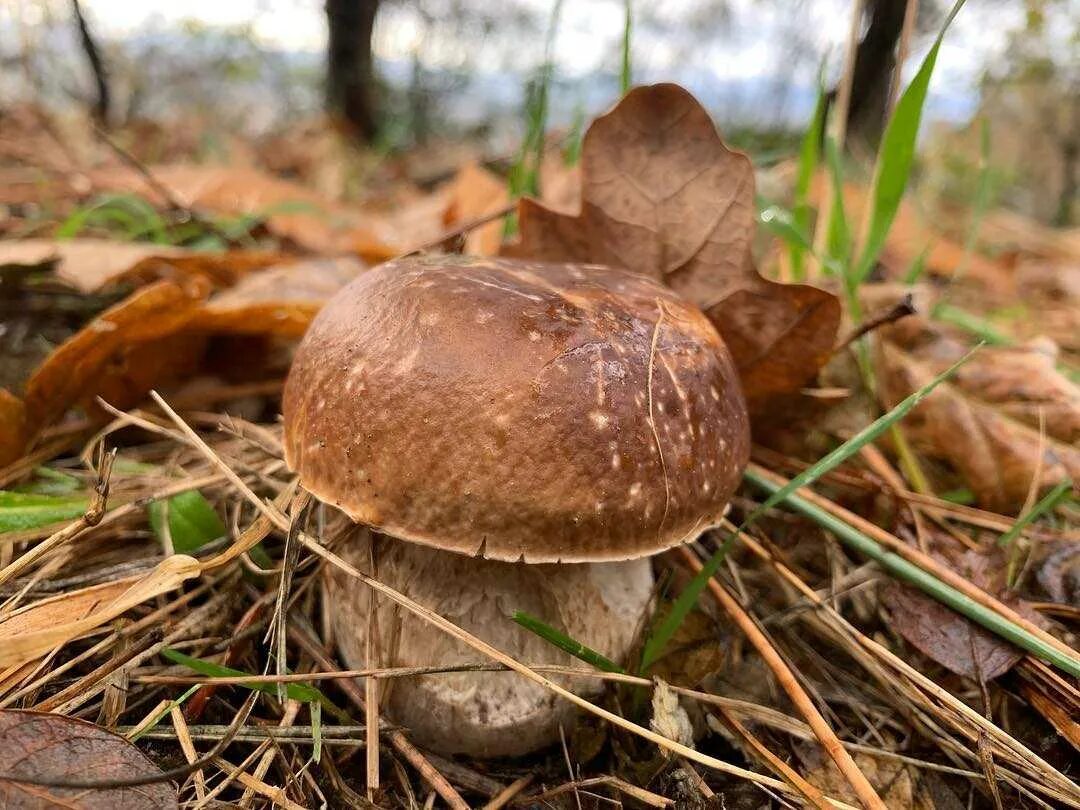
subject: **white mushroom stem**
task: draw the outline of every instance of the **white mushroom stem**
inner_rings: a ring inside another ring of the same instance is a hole
[[[364,528],[352,528],[339,549],[342,558],[524,663],[579,664],[574,659],[512,621],[512,613],[521,610],[616,661],[627,655],[652,596],[653,576],[648,559],[623,562],[539,565],[482,560],[377,535]],[[436,751],[484,757],[523,755],[557,741],[560,723],[569,731],[575,708],[542,687],[511,672],[463,672],[389,680],[381,698],[388,717],[407,727],[414,742]],[[481,662],[472,649],[386,599],[376,597],[375,662],[380,666],[440,666]],[[331,569],[325,590],[334,624],[334,634],[347,666],[367,667],[365,652],[370,597],[351,578]],[[595,694],[601,685],[590,678],[553,678],[579,695]]]

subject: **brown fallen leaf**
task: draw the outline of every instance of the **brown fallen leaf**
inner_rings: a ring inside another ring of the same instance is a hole
[[[891,582],[883,592],[883,600],[890,612],[891,626],[910,643],[924,654],[954,673],[974,679],[980,676],[987,682],[999,677],[1018,663],[1024,655],[1023,650],[1003,640],[913,587]],[[970,550],[960,555],[950,555],[949,565],[968,580],[991,593],[1032,621],[1041,625],[1044,620],[1021,600],[1005,591],[1003,578],[1008,565],[1005,554],[995,549],[987,552]]]
[[[138,344],[174,334],[190,321],[208,294],[208,286],[203,280],[194,279],[183,285],[168,281],[159,282],[140,289],[118,304],[106,310],[54,351],[31,377],[26,386],[25,404],[31,428],[50,424],[73,404],[85,396],[106,363],[114,358],[119,351]]]
[[[0,806],[14,810],[22,808],[54,808],[68,810],[166,810],[179,807],[175,788],[170,782],[135,787],[91,789],[56,788],[4,779],[5,776],[20,776],[42,781],[92,781],[149,776],[161,773],[136,747],[121,737],[86,721],[50,713],[18,710],[0,710]]]
[[[221,334],[253,334],[295,338],[301,337],[316,314],[330,297],[367,267],[364,263],[350,256],[336,259],[316,259],[284,265],[246,278],[233,287],[213,295],[191,322],[190,329]]]
[[[128,282],[143,284],[165,279],[179,281],[195,276],[204,276],[216,286],[229,286],[248,273],[281,261],[280,255],[261,251],[232,251],[220,253],[197,251],[177,247],[144,243],[130,243],[91,239],[62,240],[32,239],[0,243],[0,266],[27,267],[55,267],[55,277],[85,294],[97,292],[110,285]]]
[[[194,276],[182,284],[164,280],[139,289],[106,311],[54,350],[27,381],[24,401],[0,388],[0,466],[12,462],[31,444],[40,429],[54,422],[75,404],[95,413],[97,396],[122,409],[135,404],[151,389],[192,375],[201,367],[209,335],[252,335],[293,339],[300,338],[325,301],[367,266],[354,257],[298,261],[242,277],[236,285],[209,297],[209,284],[204,276]]]
[[[930,803],[914,778],[916,773],[903,763],[877,758],[861,752],[855,752],[853,757],[860,771],[864,773],[888,808],[892,810],[934,810],[934,805]],[[857,805],[858,799],[851,786],[831,759],[824,755],[820,747],[800,742],[794,746],[795,752],[803,766],[802,772],[808,781],[827,795]]]
[[[97,605],[110,602],[119,596],[135,582],[135,576],[123,579],[107,582],[51,596],[22,607],[0,620],[0,643],[7,638],[52,627],[73,617],[79,617],[87,614]]]
[[[476,162],[469,162],[460,169],[450,185],[450,203],[444,214],[444,225],[448,227],[476,219],[504,208],[510,200],[507,183]],[[468,254],[489,256],[498,254],[501,246],[504,226],[501,218],[475,229],[466,236],[464,252]]]
[[[811,380],[832,351],[840,317],[840,301],[828,292],[805,285],[784,285],[764,279],[753,267],[750,249],[755,226],[753,169],[747,156],[727,149],[705,109],[684,89],[670,83],[632,89],[612,111],[594,121],[584,138],[581,161],[581,212],[575,216],[555,211],[534,200],[524,199],[519,204],[520,241],[508,250],[512,255],[553,261],[581,261],[624,267],[663,281],[704,310],[732,351],[752,409],[774,396],[797,390]]]
[[[0,467],[6,466],[20,455],[24,446],[24,437],[26,433],[26,419],[24,402],[5,388],[0,388]]]
[[[983,506],[1014,515],[1024,502],[1036,474],[1043,490],[1067,478],[1080,479],[1080,389],[1056,369],[1054,356],[1040,343],[1017,347],[985,347],[920,405],[905,421],[905,431],[924,453],[945,459],[962,474]],[[969,345],[952,337],[945,327],[918,316],[911,316],[880,331],[878,345],[878,378],[883,398],[890,407],[926,383],[966,353]],[[1045,438],[1040,439],[1039,414],[1045,419]]]

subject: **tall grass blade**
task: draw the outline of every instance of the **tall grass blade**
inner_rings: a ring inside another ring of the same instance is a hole
[[[236,677],[251,676],[247,672],[189,656],[171,648],[164,648],[160,655],[173,663],[185,666],[197,673],[209,677]],[[306,684],[298,683],[286,683],[285,688],[286,695],[291,699],[308,703],[317,702],[330,711],[338,718],[347,717],[346,713],[327,698],[321,690]],[[277,697],[277,683],[254,682],[241,684],[246,688]]]
[[[997,540],[997,544],[1001,549],[1009,548],[1024,529],[1041,516],[1051,511],[1070,493],[1073,483],[1069,478],[1060,482],[1029,510],[1017,519],[1013,526]]]
[[[832,212],[829,222],[829,229],[826,239],[826,258],[835,266],[847,268],[850,261],[852,240],[851,233],[844,202],[844,190],[843,167],[835,139],[826,138],[825,151],[830,181],[832,185]],[[844,279],[850,278],[850,272],[844,272]]]
[[[598,652],[573,639],[535,617],[521,611],[516,611],[512,617],[513,621],[561,650],[605,672],[624,673],[624,669]]]
[[[642,670],[646,668],[658,659],[664,648],[695,604],[708,581],[716,573],[734,542],[736,535],[751,525],[763,514],[796,490],[811,483],[837,467],[902,419],[940,384],[971,358],[977,347],[924,386],[906,398],[882,416],[773,493],[746,518],[734,533],[729,534],[723,544],[707,561],[678,597],[664,620],[658,624],[645,645],[642,656]]]
[[[632,86],[632,73],[631,50],[633,17],[632,8],[632,0],[625,0],[625,13],[622,50],[622,61],[620,81],[620,94],[625,95]]]
[[[1074,676],[1080,676],[1080,663],[1002,616],[978,603],[921,568],[895,553],[887,550],[874,540],[835,516],[793,493],[789,484],[782,487],[757,475],[752,471],[747,471],[744,476],[753,484],[771,494],[767,502],[772,502],[778,497],[794,510],[805,515],[830,532],[847,545],[877,562],[889,573],[917,587],[925,593],[997,635],[1047,661]]]
[[[827,105],[827,95],[822,69],[818,78],[818,92],[812,117],[800,145],[798,166],[793,207],[794,222],[799,231],[805,234],[810,232],[811,209],[808,200],[811,182],[816,171],[821,147],[821,137]],[[801,245],[789,242],[789,249],[793,281],[803,281],[806,275],[805,262],[806,248]]]
[[[918,71],[899,99],[883,135],[878,154],[871,194],[871,212],[866,240],[853,274],[853,283],[857,286],[867,278],[884,246],[886,237],[897,212],[913,166],[916,142],[929,85],[943,38],[950,24],[964,4],[964,0],[957,0],[948,15],[943,26]]]

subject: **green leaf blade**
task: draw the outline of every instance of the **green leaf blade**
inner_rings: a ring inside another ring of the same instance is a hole
[[[149,505],[149,512],[151,527],[160,540],[165,540],[166,513],[168,517],[168,529],[174,551],[178,553],[190,554],[208,543],[224,536],[226,532],[225,526],[213,508],[203,495],[196,490],[190,490],[169,498],[166,504],[158,501]]]
[[[856,285],[862,283],[869,275],[880,254],[903,197],[913,165],[917,138],[930,82],[944,35],[965,0],[957,0],[918,71],[899,99],[882,137],[872,186],[870,222],[862,252],[853,272],[852,282]]]
[[[89,504],[89,497],[85,495],[51,495],[0,490],[0,534],[8,532],[29,530],[76,518],[84,514]]]
[[[567,653],[605,672],[625,673],[624,669],[598,652],[575,640],[533,616],[521,611],[516,611],[512,617],[514,622]]]

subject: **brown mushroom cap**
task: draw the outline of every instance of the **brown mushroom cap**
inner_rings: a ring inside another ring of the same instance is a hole
[[[748,416],[733,363],[717,331],[695,307],[647,277],[608,267],[430,255],[391,261],[357,278],[334,297],[318,315],[298,349],[284,391],[285,457],[310,492],[362,522],[393,536],[450,551],[505,561],[596,562],[645,556],[688,541],[718,522],[750,454]]]

